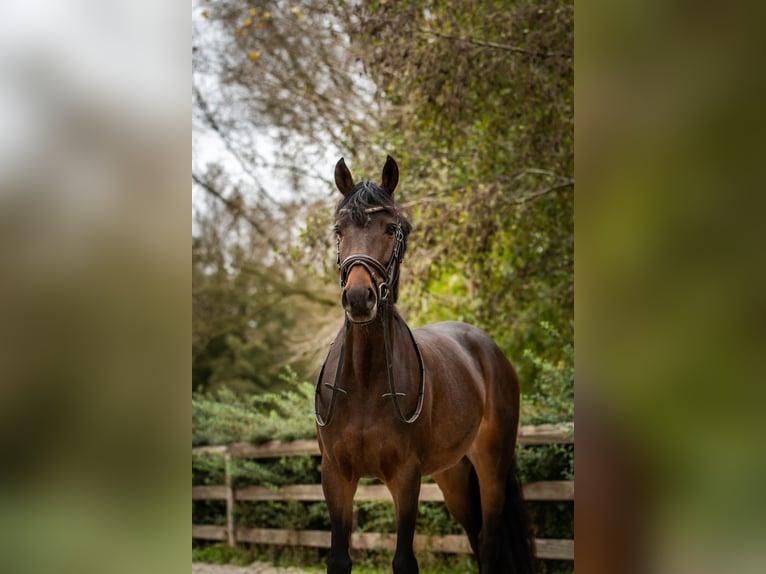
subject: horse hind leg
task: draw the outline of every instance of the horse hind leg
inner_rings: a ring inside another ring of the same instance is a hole
[[[479,534],[482,522],[478,477],[474,468],[470,461],[464,457],[456,465],[445,471],[433,475],[443,494],[447,509],[466,531],[475,559],[479,562]]]
[[[499,463],[500,457],[485,451],[474,460],[479,481],[482,513],[482,524],[479,540],[480,574],[533,574],[535,570],[532,542],[520,487],[516,479],[511,459],[504,465]]]

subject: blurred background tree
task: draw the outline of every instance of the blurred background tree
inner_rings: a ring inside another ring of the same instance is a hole
[[[338,301],[330,216],[336,195],[331,182],[333,164],[344,155],[356,178],[378,178],[386,152],[398,159],[402,174],[398,197],[416,226],[403,275],[400,309],[413,327],[442,319],[466,320],[487,330],[517,366],[527,396],[555,395],[568,404],[572,397],[573,299],[573,2],[530,2],[469,1],[454,3],[415,0],[343,2],[248,2],[234,0],[194,4],[193,57],[194,146],[193,161],[194,217],[194,387],[209,390],[221,384],[246,392],[278,387],[277,371],[291,363],[302,378],[312,378],[342,317]],[[528,406],[532,415],[554,415],[548,401]]]

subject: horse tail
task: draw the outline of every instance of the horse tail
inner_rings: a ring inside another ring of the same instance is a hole
[[[503,512],[503,525],[506,531],[507,547],[509,568],[510,574],[534,574],[536,570],[535,559],[535,548],[533,535],[528,514],[524,503],[521,486],[517,476],[515,458],[514,463],[508,475],[506,483],[506,493]]]

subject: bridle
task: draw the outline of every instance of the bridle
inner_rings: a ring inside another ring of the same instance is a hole
[[[387,372],[390,392],[383,394],[384,398],[390,396],[396,413],[401,420],[408,424],[414,423],[420,415],[423,403],[425,383],[425,370],[421,352],[409,327],[405,325],[415,349],[420,367],[420,380],[417,405],[414,414],[407,419],[402,412],[398,399],[406,394],[396,391],[389,321],[388,316],[389,311],[388,298],[392,288],[396,287],[399,277],[399,271],[404,252],[404,234],[401,223],[397,218],[394,235],[395,240],[391,255],[385,267],[377,259],[365,254],[353,254],[340,261],[340,241],[337,246],[337,262],[340,278],[340,289],[345,288],[349,273],[356,266],[361,266],[367,271],[376,287],[378,299],[378,314],[382,319]],[[326,386],[332,390],[332,394],[326,420],[323,420],[318,410],[318,402],[323,374],[329,356],[329,352],[322,366],[315,388],[315,418],[318,426],[323,427],[331,422],[334,412],[338,393],[347,394],[347,391],[338,386],[341,376],[345,355],[345,343],[348,330],[349,319],[346,313],[338,365],[336,370],[335,379],[332,385],[325,383]],[[366,209],[367,214],[387,209],[380,206]],[[382,280],[378,283],[376,271]]]
[[[361,266],[367,271],[376,287],[379,302],[385,306],[390,290],[398,282],[400,265],[403,258],[404,244],[404,235],[401,224],[397,219],[394,236],[395,240],[391,255],[385,267],[376,259],[366,254],[351,254],[341,262],[340,257],[340,240],[337,244],[337,262],[340,279],[340,287],[344,290],[350,271],[356,266]],[[376,273],[378,273],[382,281],[378,283]],[[379,210],[383,208],[371,208],[366,211]]]

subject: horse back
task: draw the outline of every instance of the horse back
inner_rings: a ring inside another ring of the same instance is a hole
[[[413,331],[416,340],[422,351],[427,368],[432,367],[439,371],[443,371],[444,367],[455,370],[468,378],[464,383],[477,385],[483,388],[483,392],[518,395],[518,379],[514,368],[494,341],[486,332],[470,324],[454,321],[447,321],[424,326]]]

